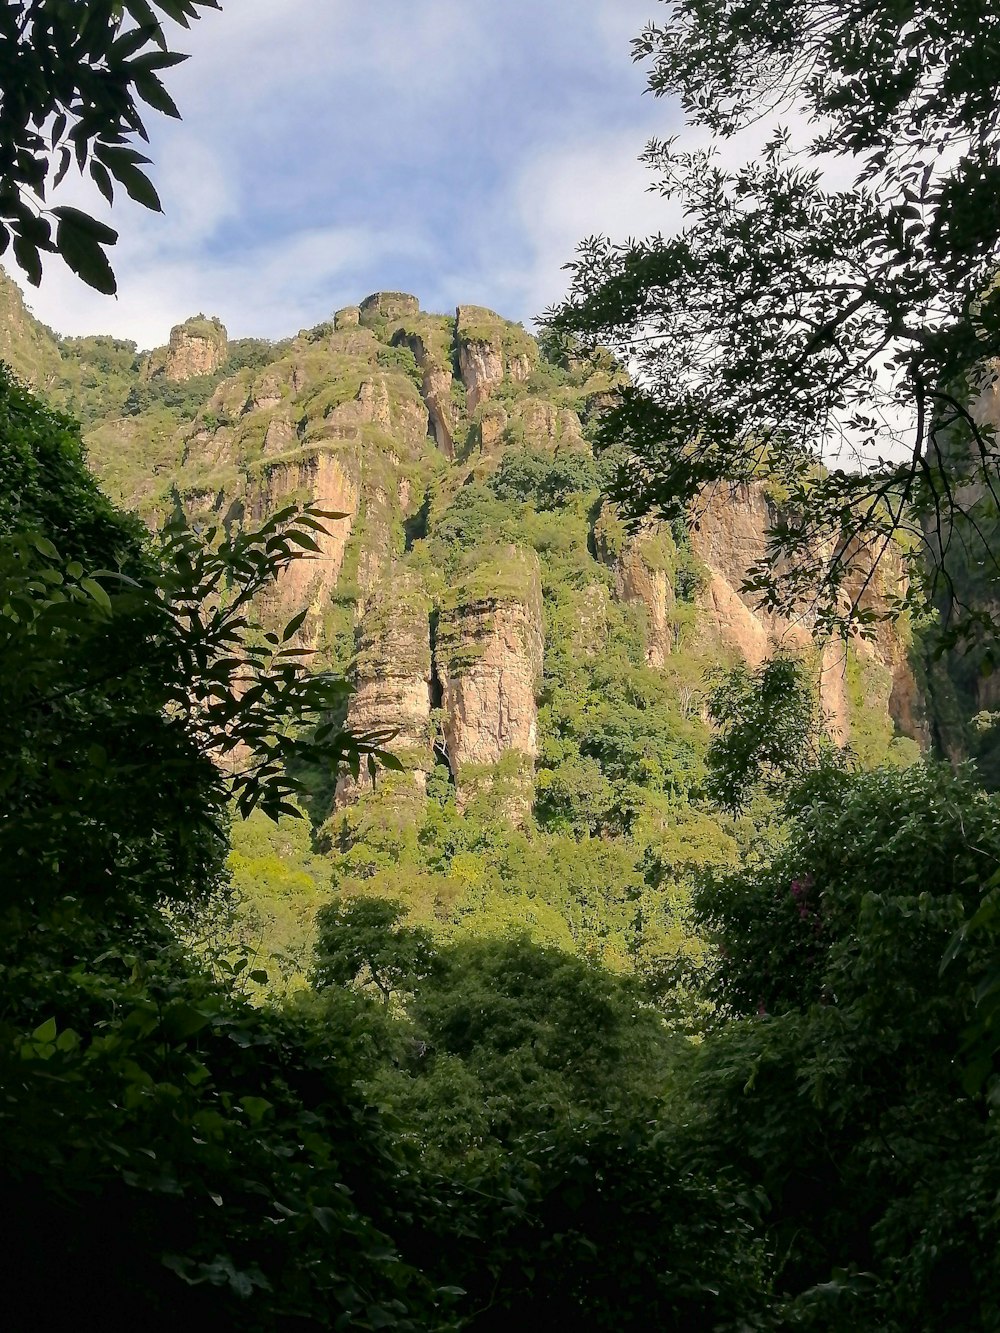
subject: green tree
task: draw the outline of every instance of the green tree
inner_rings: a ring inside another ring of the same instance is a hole
[[[754,671],[742,664],[717,675],[708,696],[708,713],[718,729],[710,744],[705,760],[709,773],[705,788],[710,797],[732,811],[745,809],[759,788],[776,795],[796,777],[816,768],[825,758],[833,759],[833,746],[823,733],[823,722],[815,690],[806,677],[802,664],[789,657],[777,656]]]
[[[312,982],[319,988],[335,985],[346,986],[353,983],[374,988],[387,1006],[394,995],[411,990],[434,966],[435,952],[430,934],[425,928],[402,925],[408,910],[403,904],[384,899],[360,896],[343,902],[335,901],[318,912],[318,936]]]
[[[716,1027],[693,1055],[682,1115],[694,1132],[690,1160],[704,1170],[739,1168],[746,1187],[765,1191],[766,1250],[775,1256],[778,1326],[823,1330],[996,1328],[996,1191],[1000,1182],[1000,1144],[989,1084],[970,1080],[957,1055],[996,947],[995,920],[941,973],[940,959],[955,928],[977,908],[981,885],[1000,858],[1000,818],[995,800],[979,791],[969,775],[932,764],[855,774],[826,770],[810,775],[789,793],[791,824],[785,845],[769,860],[706,884],[697,904],[701,924],[719,949],[711,995],[717,1007]]]
[[[998,115],[990,57],[1000,39],[1000,14],[985,0],[791,0],[668,0],[669,19],[646,29],[633,45],[655,96],[678,95],[691,129],[707,129],[719,144],[763,117],[785,115],[807,128],[804,148],[777,129],[758,160],[730,168],[709,150],[687,151],[676,141],[650,143],[645,154],[662,194],[679,201],[685,220],[680,233],[617,246],[599,237],[582,244],[568,301],[552,317],[553,331],[610,347],[639,372],[602,424],[602,439],[628,446],[612,490],[628,514],[684,512],[709,482],[744,483],[764,471],[780,480],[787,498],[753,585],[775,609],[786,609],[820,594],[820,628],[854,617],[875,558],[899,528],[916,533],[946,587],[959,559],[997,573],[995,545],[982,531],[984,506],[995,512],[996,433],[969,409],[974,397],[991,389],[1000,339]],[[857,180],[841,189],[822,174],[825,154],[845,154]],[[915,509],[935,533],[928,543]]]
[[[46,209],[45,197],[74,164],[81,174],[86,171],[109,202],[113,200],[115,182],[143,206],[160,211],[157,193],[142,168],[150,160],[134,147],[136,139],[147,139],[139,103],[172,117],[180,115],[158,74],[187,58],[169,49],[162,23],[167,19],[186,28],[206,8],[219,9],[218,0],[92,0],[68,4],[61,0],[10,0],[0,8],[0,254],[12,243],[15,259],[35,286],[41,281],[42,254],[58,254],[87,284],[113,295],[117,285],[104,249],[117,241],[117,232],[86,213],[69,205]]]

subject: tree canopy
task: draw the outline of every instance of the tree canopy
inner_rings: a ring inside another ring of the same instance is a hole
[[[105,249],[116,242],[118,232],[81,210],[67,205],[46,208],[46,193],[60,182],[74,163],[81,174],[86,172],[109,202],[113,201],[115,182],[144,207],[160,211],[159,197],[142,167],[150,161],[134,145],[147,137],[141,103],[173,118],[180,115],[159,74],[187,58],[169,49],[163,20],[188,27],[204,8],[219,9],[218,0],[89,0],[85,5],[57,0],[9,0],[0,7],[0,255],[12,244],[14,257],[34,286],[41,282],[42,254],[58,254],[81,279],[103,293],[114,294],[117,285]]]
[[[580,246],[569,298],[551,317],[553,331],[612,348],[632,367],[635,379],[603,422],[602,440],[628,446],[612,489],[628,515],[683,511],[707,485],[745,482],[764,472],[780,479],[787,496],[756,584],[777,609],[819,597],[820,625],[834,625],[856,608],[873,561],[893,534],[907,529],[931,550],[933,567],[947,585],[960,563],[997,568],[982,509],[995,500],[996,432],[976,403],[989,396],[1000,339],[1000,289],[996,288],[1000,170],[994,70],[1000,39],[1000,16],[988,0],[846,0],[752,3],[748,0],[668,0],[669,18],[649,26],[633,44],[655,96],[679,96],[690,127],[710,131],[712,146],[691,151],[675,140],[651,142],[644,154],[663,196],[680,201],[685,222],[678,234],[618,245],[598,236]],[[730,167],[717,151],[725,141],[762,122],[775,126],[756,160]],[[774,565],[783,554],[788,574],[777,580]]]

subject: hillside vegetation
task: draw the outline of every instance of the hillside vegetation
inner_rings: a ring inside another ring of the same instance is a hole
[[[5,748],[0,1035],[4,1201],[20,1223],[9,1251],[11,1304],[49,1327],[81,1326],[80,1292],[99,1291],[94,1325],[174,1329],[179,1318],[266,1331],[299,1329],[494,1330],[541,1323],[582,1330],[995,1328],[998,1148],[994,1115],[995,871],[1000,849],[996,804],[968,777],[919,759],[930,730],[910,664],[911,627],[844,646],[813,644],[805,627],[762,614],[738,589],[774,497],[763,478],[684,525],[626,528],[601,496],[602,467],[588,440],[620,371],[550,350],[490,312],[462,306],[454,319],[422,314],[410,296],[384,292],[283,344],[236,341],[202,315],[148,356],[106,339],[59,341],[12,303],[10,358],[51,400],[80,410],[91,461],[118,510],[87,471],[79,427],[4,376],[0,436],[9,501],[0,511],[0,704]],[[387,744],[389,764],[339,763],[322,752],[341,724]],[[891,594],[891,561],[871,595]]]

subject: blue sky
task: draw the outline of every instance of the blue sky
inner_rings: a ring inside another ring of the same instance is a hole
[[[628,40],[663,10],[654,0],[282,0],[230,0],[174,42],[193,57],[168,77],[184,119],[179,125],[149,113],[155,178],[165,215],[152,216],[123,198],[110,213],[77,181],[63,188],[63,201],[92,205],[122,232],[114,261],[120,289],[117,300],[93,294],[52,260],[40,290],[27,293],[35,314],[63,333],[111,332],[149,346],[165,342],[170,326],[196,311],[219,315],[234,335],[281,336],[315,323],[379,287],[413,291],[427,309],[446,310],[460,302],[484,303],[527,323],[565,290],[565,265],[581,237],[598,231],[622,238],[657,230],[667,222],[663,203],[648,192],[649,174],[635,161],[647,139],[680,128],[675,108],[644,94],[643,72],[631,64]]]

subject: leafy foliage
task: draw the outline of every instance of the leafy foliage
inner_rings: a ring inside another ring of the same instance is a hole
[[[117,232],[80,210],[66,205],[43,209],[48,186],[59,183],[74,161],[81,174],[85,169],[109,202],[113,200],[115,182],[143,206],[160,211],[158,194],[141,168],[150,161],[133,146],[134,137],[148,138],[139,109],[140,101],[171,117],[179,114],[159,75],[186,58],[169,50],[161,21],[166,18],[185,27],[205,8],[220,8],[216,0],[91,0],[85,5],[68,6],[57,0],[19,0],[0,11],[0,179],[4,184],[0,210],[0,254],[12,243],[15,258],[34,286],[41,282],[42,254],[57,253],[81,279],[103,293],[114,294],[117,285],[104,249],[117,241]]]
[[[679,94],[690,124],[724,140],[763,117],[804,112],[814,137],[801,151],[779,129],[756,161],[729,169],[708,150],[685,152],[670,142],[652,142],[645,153],[661,193],[680,202],[686,221],[680,234],[617,246],[597,237],[582,245],[569,301],[553,317],[553,331],[612,348],[639,372],[602,424],[602,439],[627,444],[630,460],[618,470],[614,493],[629,513],[683,512],[708,482],[742,483],[765,469],[779,479],[787,497],[754,584],[772,606],[786,609],[819,598],[821,623],[833,626],[855,617],[874,560],[897,530],[912,534],[911,554],[923,548],[949,597],[965,601],[964,634],[974,635],[984,608],[963,596],[956,574],[962,551],[996,573],[995,553],[980,531],[981,509],[995,510],[995,430],[970,403],[991,391],[998,338],[996,197],[1000,171],[992,78],[981,52],[996,39],[997,16],[982,4],[830,2],[753,4],[738,0],[671,0],[669,21],[649,26],[633,46],[655,95]],[[828,153],[851,155],[858,177],[851,188],[837,188],[822,172]]]
[[[825,735],[815,694],[800,663],[789,657],[777,656],[753,671],[741,664],[717,676],[708,698],[708,713],[718,729],[712,739],[705,759],[710,773],[706,786],[713,799],[729,809],[739,809],[750,801],[757,783],[773,792],[782,790],[793,778],[816,768],[823,757],[834,763],[834,748]]]
[[[1000,826],[995,802],[978,791],[968,775],[919,766],[861,774],[819,772],[791,793],[794,820],[787,844],[771,862],[706,886],[697,910],[720,949],[712,994],[730,1019],[706,1040],[691,1069],[699,1163],[742,1164],[746,1185],[767,1192],[768,1251],[779,1257],[776,1278],[785,1326],[832,1329],[990,1327],[994,1321],[996,1217],[990,1201],[1000,1175],[1000,1143],[992,1107],[956,1061],[978,983],[987,975],[995,939],[979,937],[951,970],[939,968],[950,934],[978,904],[981,888],[1000,856]]]

